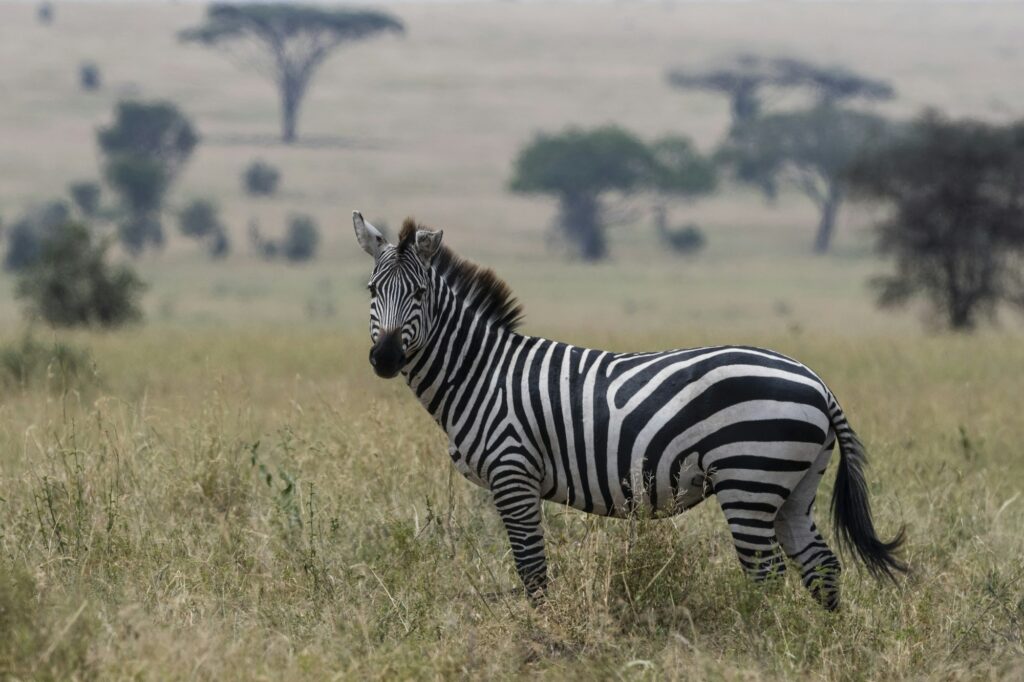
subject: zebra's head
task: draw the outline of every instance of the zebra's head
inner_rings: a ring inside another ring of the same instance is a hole
[[[429,332],[433,297],[431,289],[431,263],[439,251],[443,232],[418,229],[414,221],[408,220],[404,223],[398,245],[390,245],[380,232],[362,217],[361,212],[353,211],[353,223],[357,239],[362,249],[374,258],[374,266],[368,285],[371,298],[370,309],[370,332],[372,343],[369,360],[378,376],[392,378],[398,374],[412,355],[421,347]]]

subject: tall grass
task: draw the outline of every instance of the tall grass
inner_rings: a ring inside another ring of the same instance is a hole
[[[520,595],[504,533],[487,495],[451,471],[443,436],[400,384],[376,380],[363,361],[365,342],[320,331],[176,332],[156,329],[123,335],[86,335],[104,382],[88,399],[74,393],[56,396],[41,384],[5,394],[0,408],[0,623],[14,638],[0,638],[0,674],[16,678],[267,679],[502,677],[689,679],[1018,678],[1024,671],[1024,508],[1023,423],[1017,417],[1018,377],[1007,368],[1024,366],[1024,348],[1007,336],[851,343],[827,336],[763,339],[768,344],[807,360],[830,382],[869,447],[871,491],[883,534],[907,522],[913,576],[895,586],[875,583],[848,558],[843,578],[844,608],[834,615],[817,608],[793,573],[768,585],[751,585],[743,576],[714,501],[674,519],[603,520],[549,505],[545,511],[553,581],[550,603],[532,610]],[[664,340],[619,338],[617,344],[663,345]],[[833,473],[829,473],[820,500],[827,503]]]

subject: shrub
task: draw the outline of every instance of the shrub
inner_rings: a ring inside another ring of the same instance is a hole
[[[201,199],[195,199],[179,212],[179,224],[182,234],[191,238],[205,238],[223,230],[218,213],[218,206],[212,201]]]
[[[54,5],[50,2],[42,2],[37,7],[36,16],[39,23],[44,25],[48,25],[52,23],[54,19]]]
[[[4,260],[4,268],[13,271],[19,271],[31,266],[38,260],[43,240],[52,236],[58,228],[67,222],[70,212],[68,205],[61,201],[52,201],[30,210],[7,229],[7,250]]]
[[[97,90],[101,87],[102,81],[101,73],[99,67],[93,62],[82,62],[79,68],[79,80],[81,88],[86,91],[93,91]]]
[[[115,327],[142,318],[137,299],[145,287],[134,271],[126,265],[111,265],[107,263],[108,242],[96,243],[86,226],[75,223],[67,223],[56,231],[54,236],[43,241],[40,255],[36,263],[21,274],[17,285],[16,296],[26,301],[26,312],[32,317],[38,317],[56,327],[87,326]]]
[[[0,346],[0,385],[7,387],[25,387],[47,383],[54,379],[53,387],[65,390],[73,386],[83,385],[95,377],[94,363],[88,350],[57,341],[50,344],[41,343],[30,334],[26,334],[20,341],[6,344]]]
[[[208,253],[211,258],[218,259],[227,257],[230,253],[231,247],[231,243],[226,231],[222,230],[215,233],[211,238],[207,246]]]
[[[190,120],[175,104],[164,101],[149,102],[123,101],[118,103],[113,124],[98,131],[97,139],[101,152],[110,159],[128,156],[159,162],[169,182],[173,181],[194,150],[199,138]]]
[[[91,181],[81,181],[72,183],[69,187],[69,193],[76,206],[83,215],[87,217],[94,217],[98,212],[100,204],[101,188],[98,183]]]
[[[179,224],[182,234],[188,237],[205,242],[209,255],[214,258],[223,258],[230,252],[230,246],[225,227],[221,221],[217,204],[208,200],[198,199],[193,201],[179,212]]]
[[[311,260],[315,257],[319,242],[319,231],[315,220],[307,215],[293,215],[289,220],[288,229],[280,250],[286,259],[292,262],[303,262]]]
[[[681,254],[693,254],[703,249],[706,244],[706,238],[699,226],[691,223],[676,229],[671,229],[664,225],[659,225],[658,232],[661,242],[674,252]]]
[[[281,174],[277,168],[261,160],[254,160],[246,169],[242,176],[243,186],[246,192],[253,196],[269,196],[277,192]]]

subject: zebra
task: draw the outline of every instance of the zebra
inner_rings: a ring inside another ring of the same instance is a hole
[[[800,567],[802,582],[822,607],[838,609],[840,562],[814,524],[813,509],[817,489],[838,440],[840,457],[831,510],[839,543],[858,557],[876,578],[908,571],[895,553],[903,541],[903,529],[888,543],[877,538],[864,479],[865,451],[833,394],[818,376],[802,364],[776,352],[753,347],[721,346],[653,352],[619,353],[591,349],[518,333],[523,311],[507,285],[493,272],[463,259],[441,244],[443,232],[430,230],[407,218],[394,246],[356,210],[352,217],[358,243],[375,260],[370,280],[370,363],[377,376],[390,379],[400,374],[449,438],[449,455],[456,469],[472,482],[489,490],[508,535],[518,575],[532,604],[544,601],[548,583],[541,510],[544,499],[590,513],[619,518],[646,511],[659,517],[679,514],[714,494],[723,510],[741,566],[757,582],[785,572],[785,554]]]

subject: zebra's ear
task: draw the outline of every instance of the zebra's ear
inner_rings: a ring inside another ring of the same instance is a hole
[[[365,220],[359,211],[353,211],[353,224],[356,236],[359,243],[363,250],[376,259],[383,247],[387,242],[381,233],[371,224]]]
[[[443,230],[434,231],[423,229],[418,229],[415,235],[415,244],[416,254],[425,265],[429,266],[434,257],[440,249],[443,235]]]

